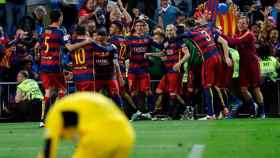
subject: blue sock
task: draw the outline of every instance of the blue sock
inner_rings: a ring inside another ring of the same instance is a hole
[[[254,100],[251,98],[248,102],[247,100],[247,104],[252,108],[254,108]]]
[[[213,100],[213,94],[211,88],[205,88],[204,91],[205,104],[207,107],[207,113],[209,116],[213,116],[214,115]]]
[[[152,111],[153,108],[154,110],[154,99],[152,95],[148,95],[147,98],[147,102],[148,110],[151,111]]]
[[[259,106],[259,111],[260,115],[265,115],[265,110],[264,106],[265,108],[264,103],[260,103],[258,104]]]
[[[112,98],[118,106],[122,109],[123,107],[123,101],[121,97],[117,95],[113,95]]]

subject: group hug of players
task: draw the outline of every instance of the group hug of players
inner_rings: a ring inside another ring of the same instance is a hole
[[[171,24],[166,27],[165,34],[155,34],[154,38],[147,36],[146,29],[146,22],[142,20],[135,21],[133,28],[133,32],[129,35],[124,35],[123,30],[123,24],[118,21],[112,22],[109,31],[104,28],[99,28],[93,38],[89,36],[84,26],[77,26],[75,31],[71,38],[61,27],[62,17],[60,11],[52,11],[50,15],[51,25],[45,28],[36,47],[40,56],[40,75],[45,91],[45,112],[47,112],[54,99],[53,89],[58,89],[58,97],[63,97],[67,86],[64,78],[62,65],[60,59],[62,48],[67,48],[72,60],[72,66],[73,78],[77,91],[94,91],[99,92],[106,88],[109,97],[111,97],[121,109],[129,107],[133,109],[135,113],[132,119],[151,119],[153,114],[164,114],[173,119],[178,119],[182,113],[189,107],[188,103],[198,88],[203,94],[204,105],[207,106],[207,117],[204,119],[215,119],[219,116],[226,117],[232,117],[233,113],[230,112],[229,101],[229,88],[233,72],[234,63],[229,52],[229,43],[236,45],[240,55],[240,70],[239,75],[241,92],[247,104],[250,105],[252,114],[255,116],[265,117],[262,95],[260,91],[260,72],[258,60],[254,46],[254,40],[253,35],[248,29],[248,20],[244,17],[239,19],[238,26],[240,32],[240,36],[235,38],[226,37],[219,31],[209,25],[202,19],[197,21],[197,25],[193,27],[181,34],[177,34],[176,26]],[[150,65],[149,58],[152,56],[160,58],[164,67],[164,74],[157,86],[155,94],[151,91],[151,79],[148,70]],[[253,100],[251,95],[248,90],[248,86],[252,86],[256,97],[256,104]],[[187,74],[187,83],[182,85],[182,78],[183,74]],[[128,65],[126,61],[130,61]]]

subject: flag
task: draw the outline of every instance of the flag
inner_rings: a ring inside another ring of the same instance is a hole
[[[207,10],[211,17],[211,21],[214,22],[216,18],[218,5],[219,4],[219,0],[208,0],[206,6],[206,10]]]
[[[222,14],[218,13],[216,19],[216,26],[221,28],[223,33],[224,34],[228,36],[232,36],[231,37],[235,35],[237,28],[237,17],[234,15],[236,15],[236,11],[233,4],[229,8],[228,12],[224,14]]]

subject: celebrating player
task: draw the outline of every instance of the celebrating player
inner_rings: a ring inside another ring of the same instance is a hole
[[[206,105],[208,110],[205,119],[215,119],[213,100],[213,93],[212,89],[217,83],[217,76],[219,76],[219,70],[221,65],[222,59],[214,41],[214,38],[220,43],[221,43],[223,47],[228,47],[226,41],[220,37],[215,37],[213,36],[211,28],[207,27],[207,25],[201,25],[206,22],[205,19],[200,19],[196,22],[198,22],[200,26],[197,27],[192,30],[187,32],[182,35],[183,38],[188,38],[192,40],[197,46],[200,50],[201,55],[203,59],[203,62],[201,66],[201,76],[204,95]],[[224,61],[225,61],[227,65],[231,66],[231,61],[228,55],[228,51],[224,51]]]
[[[40,123],[40,127],[44,127],[44,118],[51,104],[51,99],[55,98],[53,91],[58,88],[58,96],[59,98],[63,97],[66,89],[66,84],[63,73],[63,69],[61,63],[61,59],[62,49],[65,47],[70,51],[82,46],[88,43],[88,41],[84,41],[84,42],[73,45],[69,44],[69,35],[67,35],[65,30],[61,26],[62,20],[63,22],[63,17],[61,12],[57,10],[53,10],[50,14],[51,25],[48,26],[43,32],[40,37],[39,42],[36,46],[36,48],[40,48],[40,55],[41,59],[40,64],[40,75],[45,91],[45,95],[44,100],[45,104],[44,113],[42,120]]]
[[[77,91],[93,91],[95,90],[94,77],[94,52],[93,47],[89,44],[82,47],[71,52],[71,57],[73,62],[72,67],[73,65],[73,77]],[[78,43],[83,41],[89,38],[86,34],[86,30],[84,26],[82,26],[78,25],[75,32],[77,36],[76,39],[71,43]]]
[[[182,103],[181,101],[183,100],[180,96],[179,91],[181,83],[180,80],[180,73],[179,75],[181,65],[188,59],[189,55],[188,48],[184,46],[181,40],[176,38],[177,34],[176,33],[176,27],[173,24],[167,25],[166,30],[166,35],[167,39],[164,44],[164,51],[161,57],[164,63],[165,67],[166,73],[162,78],[155,92],[159,95],[163,95],[163,93],[167,92],[169,96],[169,100],[168,111],[169,115],[173,118],[177,117],[177,113],[179,105],[181,105],[177,103]],[[153,53],[150,53],[149,55],[153,55]],[[147,56],[149,54],[147,52],[146,54]],[[177,102],[178,99],[179,101],[179,102]]]
[[[135,103],[139,106],[140,98],[139,100],[137,100],[137,96],[144,96],[145,97],[140,99],[145,101],[146,101],[145,105],[141,105],[140,109],[143,111],[150,111],[152,107],[153,102],[150,82],[150,74],[149,74],[147,69],[149,65],[148,61],[145,57],[145,53],[149,52],[150,51],[150,47],[152,43],[152,39],[146,36],[145,37],[145,32],[146,22],[142,20],[136,20],[134,24],[134,29],[135,31],[133,35],[128,37],[127,38],[128,45],[130,50],[129,64],[128,81],[130,91]],[[140,95],[139,94],[140,91]]]
[[[123,102],[120,96],[119,89],[117,78],[119,81],[122,86],[124,83],[118,61],[118,56],[117,47],[114,45],[108,42],[108,36],[107,32],[105,28],[100,28],[97,32],[96,40],[96,44],[94,41],[92,45],[95,53],[94,54],[94,63],[96,75],[95,85],[96,91],[100,91],[103,87],[108,88],[108,91],[113,100],[121,107],[123,107]]]
[[[111,34],[110,42],[116,46],[117,46],[118,50],[118,60],[122,77],[125,79],[126,76],[126,60],[128,57],[128,53],[127,42],[124,36],[123,35],[123,29],[124,27],[121,21],[113,21],[110,27],[110,36]],[[128,93],[126,88],[127,84],[128,83],[124,82],[124,83],[122,86],[119,82],[121,96],[131,105],[134,110],[138,109],[137,108],[134,102],[131,97]],[[125,81],[127,80],[123,80]]]
[[[245,100],[249,105],[251,109],[251,115],[253,116],[257,115],[257,107],[252,97],[252,96],[248,90],[248,88],[250,85],[253,89],[259,108],[259,114],[261,118],[265,118],[264,104],[263,97],[262,93],[260,89],[260,67],[259,60],[257,56],[255,44],[255,38],[252,32],[248,29],[249,24],[249,20],[248,18],[243,16],[239,18],[238,22],[238,26],[239,34],[237,34],[237,36],[233,38],[225,36],[224,37],[228,40],[229,44],[236,45],[238,50],[240,54],[240,78],[239,76],[240,81],[241,93]]]

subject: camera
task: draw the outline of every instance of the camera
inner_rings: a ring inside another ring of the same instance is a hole
[[[97,7],[95,13],[96,11],[96,23],[100,25],[105,25],[106,21],[106,19],[103,9],[99,7]]]

